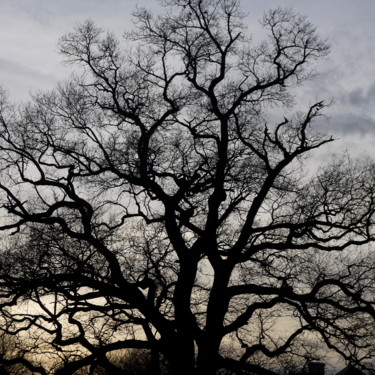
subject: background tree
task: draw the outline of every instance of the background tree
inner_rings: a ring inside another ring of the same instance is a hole
[[[25,337],[22,338],[18,336],[8,334],[4,332],[4,327],[2,324],[2,330],[0,334],[0,373],[3,375],[32,375],[34,370],[39,374],[46,374],[44,367],[34,358],[30,359],[30,346]]]
[[[11,335],[21,331],[40,332],[35,345],[49,343],[56,352],[72,354],[56,374],[72,374],[83,368],[102,368],[116,375],[124,371],[109,358],[111,353],[126,349],[149,349],[155,361],[165,357],[170,373],[215,374],[220,369],[266,374],[271,373],[253,360],[260,355],[273,359],[288,352],[296,341],[310,332],[349,361],[364,362],[374,356],[374,281],[373,260],[374,166],[345,159],[335,160],[312,177],[305,156],[333,139],[311,129],[325,106],[323,101],[311,105],[303,112],[293,113],[293,89],[310,76],[312,62],[328,54],[327,44],[318,38],[314,28],[304,17],[281,8],[267,12],[262,21],[268,38],[258,45],[247,38],[243,15],[237,0],[165,0],[166,12],[154,18],[146,9],[137,10],[135,31],[126,35],[125,46],[111,34],[102,32],[90,20],[62,38],[59,47],[67,62],[78,66],[78,72],[53,92],[36,96],[31,103],[15,109],[1,98],[0,165],[2,232],[13,234],[13,244],[4,248],[0,268],[1,309]],[[235,349],[229,356],[223,349],[229,340]],[[26,300],[29,308],[12,308]]]

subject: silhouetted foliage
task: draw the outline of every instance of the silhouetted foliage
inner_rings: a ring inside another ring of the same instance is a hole
[[[155,362],[163,357],[171,374],[211,375],[222,372],[272,374],[271,361],[292,351],[311,334],[347,360],[364,363],[374,357],[374,254],[369,244],[374,240],[374,166],[345,159],[334,161],[313,174],[305,157],[333,139],[312,129],[326,105],[322,100],[294,114],[292,90],[310,76],[313,62],[327,54],[328,47],[305,18],[285,8],[266,12],[262,21],[268,37],[258,45],[246,36],[245,19],[237,0],[165,0],[166,13],[154,17],[145,9],[135,11],[136,29],[125,36],[125,44],[88,21],[60,39],[60,50],[67,62],[76,66],[78,72],[52,92],[36,95],[31,103],[18,107],[10,106],[2,95],[0,118],[0,205],[4,243],[0,265],[0,306],[8,335],[27,332],[35,354],[46,353],[57,363],[47,371],[62,375],[102,369],[113,375],[126,373],[120,363],[112,360],[114,354],[128,349],[149,351]]]

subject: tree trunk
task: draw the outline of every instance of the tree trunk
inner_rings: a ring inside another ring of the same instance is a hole
[[[227,287],[231,273],[229,268],[225,269],[216,266],[215,272],[215,276],[208,303],[206,324],[203,341],[199,344],[196,373],[198,375],[215,375],[216,373],[219,360],[219,350],[221,345],[223,324],[228,307],[228,300],[224,297],[223,292]]]
[[[191,374],[191,375],[195,374],[195,361],[194,350],[192,351],[190,347],[182,342],[178,345],[174,345],[174,347],[170,348],[169,352],[167,356],[167,360],[170,370],[169,374],[172,375]]]
[[[220,342],[208,342],[200,349],[198,356],[197,365],[195,373],[197,375],[216,375],[218,359],[218,354]]]
[[[175,309],[175,324],[176,332],[175,340],[166,343],[168,353],[167,358],[173,375],[178,375],[182,373],[194,374],[195,362],[195,354],[194,335],[195,323],[191,309],[191,297],[197,270],[198,259],[196,256],[191,258],[186,258],[180,262],[180,273],[175,288],[173,301]]]

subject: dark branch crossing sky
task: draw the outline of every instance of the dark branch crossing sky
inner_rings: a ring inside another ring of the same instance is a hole
[[[327,117],[321,124],[323,129],[333,134],[337,141],[327,152],[339,153],[346,149],[352,154],[374,159],[375,130],[375,0],[242,0],[243,10],[248,14],[247,21],[249,32],[256,36],[259,29],[258,21],[265,10],[279,6],[292,7],[295,11],[305,15],[317,28],[320,35],[329,40],[332,50],[328,58],[317,65],[316,70],[320,74],[303,86],[301,92],[306,106],[316,100],[334,101],[327,113]],[[95,21],[98,26],[112,31],[119,36],[132,27],[131,13],[137,5],[147,7],[156,11],[160,8],[159,2],[152,0],[64,0],[0,0],[0,83],[8,92],[13,101],[26,101],[31,93],[52,89],[58,81],[68,76],[70,70],[62,64],[61,58],[57,52],[57,44],[59,37],[70,31],[79,23],[89,18]]]

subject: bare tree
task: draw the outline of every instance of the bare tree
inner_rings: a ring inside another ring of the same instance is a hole
[[[16,108],[1,99],[0,164],[1,230],[14,236],[10,246],[4,247],[0,267],[1,311],[12,335],[24,330],[37,335],[36,345],[70,355],[56,374],[72,374],[82,368],[103,368],[115,375],[124,371],[109,359],[111,353],[129,348],[150,350],[155,361],[161,356],[166,359],[170,372],[211,375],[224,368],[241,373],[271,374],[270,370],[253,360],[260,355],[273,359],[288,352],[300,338],[312,333],[346,359],[363,363],[374,358],[374,254],[369,244],[374,240],[374,166],[343,158],[323,167],[312,178],[306,156],[333,140],[311,128],[326,106],[321,100],[294,114],[292,90],[311,75],[313,62],[327,54],[328,47],[305,17],[281,8],[265,13],[262,23],[268,38],[258,45],[246,36],[245,19],[237,0],[167,0],[165,13],[154,17],[145,9],[136,10],[136,30],[126,35],[125,45],[110,33],[104,33],[89,20],[61,39],[60,50],[67,62],[77,66],[77,73],[51,93],[37,95],[29,105]],[[230,342],[232,354],[222,349]],[[281,121],[273,120],[281,113]]]

